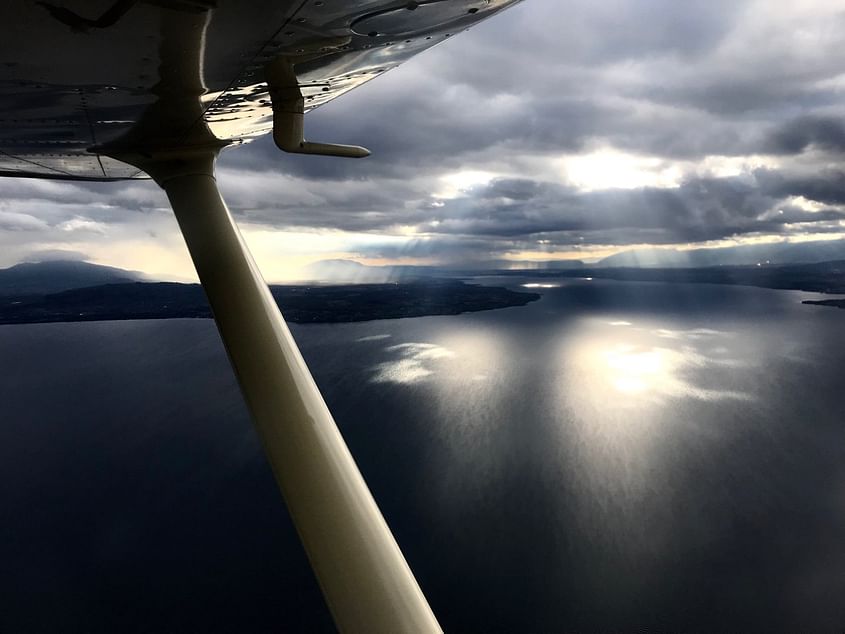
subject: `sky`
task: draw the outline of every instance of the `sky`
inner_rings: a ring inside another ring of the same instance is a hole
[[[506,260],[597,259],[625,249],[650,245],[668,249],[845,237],[845,115],[845,7],[841,0],[686,0],[526,0],[519,5],[422,54],[393,71],[307,115],[306,130],[311,139],[367,145],[373,156],[360,160],[284,155],[266,138],[223,153],[217,166],[220,187],[268,281],[296,278],[302,266],[319,259],[346,258],[369,264],[466,264]],[[0,267],[26,260],[72,257],[137,270],[165,279],[194,279],[193,268],[164,194],[152,182],[76,183],[0,178]]]

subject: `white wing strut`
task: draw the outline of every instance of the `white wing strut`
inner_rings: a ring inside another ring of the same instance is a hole
[[[155,178],[167,193],[214,314],[215,319],[277,481],[338,628],[343,632],[399,634],[414,632],[438,632],[442,631],[359,471],[291,335],[218,190],[214,174],[215,151],[210,150],[176,162],[178,169],[156,171]]]

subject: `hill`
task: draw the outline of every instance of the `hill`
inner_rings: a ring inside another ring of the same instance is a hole
[[[0,269],[0,296],[41,295],[92,286],[115,283],[140,281],[145,278],[142,274],[113,267],[99,265],[81,261],[59,260],[55,261],[21,263],[5,269]]]

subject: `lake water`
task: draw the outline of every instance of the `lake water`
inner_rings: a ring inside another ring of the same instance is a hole
[[[726,286],[487,278],[480,283],[528,285],[544,297],[528,306],[456,316],[291,327],[370,487],[443,626],[450,632],[679,631],[842,631],[845,626],[845,311],[799,304],[812,294]],[[207,319],[0,326],[0,632],[210,632],[331,631],[332,626],[253,432],[213,324]]]

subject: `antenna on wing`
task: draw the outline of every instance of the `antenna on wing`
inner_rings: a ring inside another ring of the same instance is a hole
[[[294,68],[294,63],[304,61],[302,56],[293,57],[283,55],[276,58],[264,68],[273,108],[273,138],[277,147],[286,152],[292,153],[333,156],[352,158],[362,158],[370,155],[370,151],[362,146],[322,143],[306,141],[304,137],[304,98]]]

